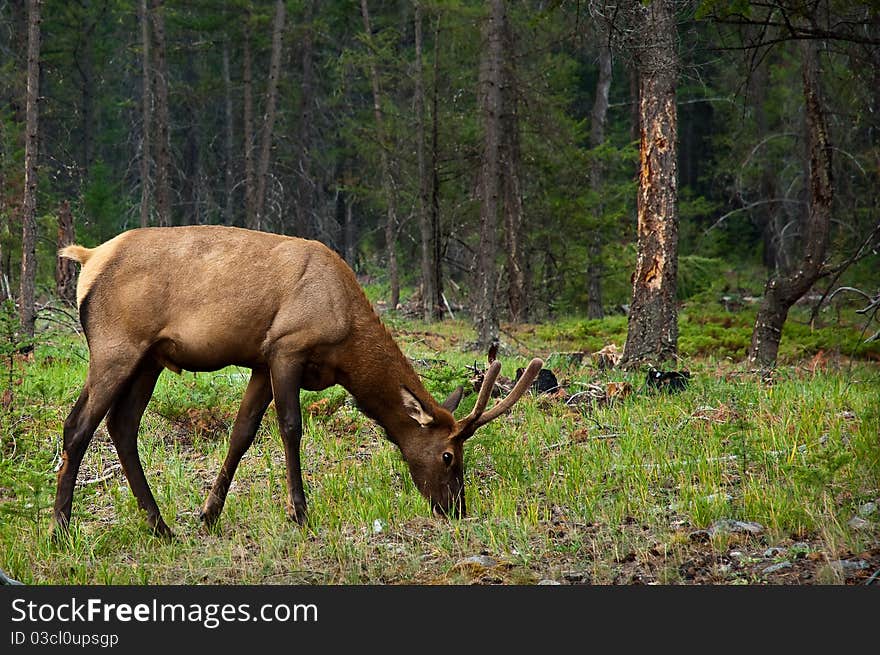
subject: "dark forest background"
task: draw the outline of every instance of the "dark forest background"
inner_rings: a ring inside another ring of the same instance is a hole
[[[704,294],[736,300],[760,295],[768,278],[788,279],[812,265],[815,299],[831,287],[853,286],[872,296],[880,283],[877,259],[880,170],[880,3],[827,0],[597,2],[346,0],[196,0],[6,0],[0,8],[0,297],[19,298],[22,281],[34,275],[36,306],[68,293],[54,257],[60,240],[95,245],[126,229],[147,225],[229,224],[318,239],[339,252],[367,285],[372,299],[432,320],[463,312],[472,317],[483,341],[492,339],[499,321],[542,321],[573,315],[595,318],[632,309],[640,243],[639,193],[652,191],[645,167],[651,146],[649,120],[672,120],[672,146],[664,189],[673,195],[657,220],[673,223],[674,303]],[[29,23],[39,36],[34,161],[28,161]],[[646,106],[664,78],[671,87],[673,115],[652,117]],[[35,274],[21,264],[34,239]]]

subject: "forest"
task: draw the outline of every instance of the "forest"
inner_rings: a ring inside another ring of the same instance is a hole
[[[76,397],[89,357],[76,310],[76,265],[56,253],[71,242],[92,248],[132,228],[221,224],[321,241],[345,261],[433,394],[449,393],[457,383],[478,388],[488,352],[515,368],[537,355],[559,379],[553,393],[520,401],[511,416],[531,428],[524,471],[515,471],[499,440],[504,427],[492,427],[466,478],[501,485],[467,500],[479,516],[499,515],[498,522],[457,531],[420,522],[417,498],[393,507],[413,486],[397,474],[362,501],[381,505],[378,518],[365,509],[329,510],[330,499],[345,498],[344,475],[366,476],[369,461],[397,471],[392,445],[380,444],[339,390],[306,396],[306,431],[358,435],[341,455],[337,441],[317,442],[306,486],[327,486],[316,510],[333,534],[320,536],[332,566],[298,543],[293,554],[274,539],[242,556],[253,566],[241,577],[215,569],[210,581],[381,582],[538,582],[755,582],[765,576],[766,546],[788,549],[779,583],[876,581],[880,562],[880,448],[877,443],[880,339],[880,9],[877,0],[0,0],[0,353],[4,357],[0,454],[0,501],[38,545],[29,553],[10,553],[0,565],[20,578],[63,582],[62,569],[86,550],[104,582],[201,580],[193,571],[226,554],[218,542],[183,562],[167,551],[133,572],[89,541],[113,526],[83,528],[66,554],[46,540],[61,426]],[[199,483],[177,477],[219,457],[243,387],[240,371],[162,380],[142,426],[144,467],[163,467],[164,502],[190,503]],[[139,549],[135,502],[113,486],[122,478],[106,439],[83,463],[87,498],[97,515],[132,516],[116,546]],[[254,459],[255,475],[280,485],[247,501],[249,510],[271,513],[284,484],[277,452],[266,445]],[[633,406],[646,392],[645,372],[680,376],[686,395],[659,389],[658,426],[649,406]],[[535,463],[570,448],[579,448],[562,487]],[[708,442],[649,443],[656,430],[678,432],[684,424],[704,426]],[[181,436],[196,450],[168,470],[165,431]],[[369,565],[396,527],[399,558],[383,572]],[[436,542],[435,571],[423,576],[415,554],[426,540]],[[752,564],[731,564],[729,551],[742,541],[753,545]],[[621,493],[613,500],[575,503],[585,491]],[[559,527],[551,545],[530,541],[548,525]],[[632,533],[630,520],[647,524],[656,541]],[[343,523],[369,526],[353,545]],[[85,563],[72,579],[91,580]],[[227,520],[246,523],[243,506]],[[466,557],[488,549],[488,563]],[[793,474],[803,494],[785,487]],[[666,471],[667,458],[685,468]],[[182,507],[170,515],[189,522]]]

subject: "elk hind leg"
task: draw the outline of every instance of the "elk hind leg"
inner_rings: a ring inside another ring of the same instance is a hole
[[[107,418],[107,428],[115,447],[128,482],[141,510],[146,513],[147,522],[158,535],[171,538],[172,533],[163,519],[158,506],[148,483],[138,454],[137,443],[139,426],[144,412],[149,402],[162,367],[152,360],[144,360],[125,389],[118,397],[109,411]]]

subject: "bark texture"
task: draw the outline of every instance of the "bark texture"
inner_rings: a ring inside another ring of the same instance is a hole
[[[142,135],[140,169],[141,195],[140,202],[140,227],[146,227],[150,225],[150,165],[152,154],[152,141],[151,137],[152,125],[152,106],[150,44],[149,13],[147,6],[147,0],[140,0],[138,4],[138,14],[141,28],[142,88]]]
[[[676,49],[676,32],[672,0],[657,0],[636,10],[643,12],[643,40],[635,47],[639,75],[640,167],[637,209],[638,233],[638,251],[636,267],[633,277],[633,292],[628,324],[628,332],[621,366],[636,367],[646,363],[656,364],[676,358],[678,337],[676,291],[678,224],[676,154],[677,134],[676,86],[678,73],[678,59]]]
[[[56,296],[71,306],[76,306],[76,295],[77,267],[76,262],[70,259],[56,256],[55,280],[56,284]],[[71,244],[75,243],[75,228],[73,218],[68,201],[63,201],[59,208],[57,238],[57,250]]]
[[[152,44],[153,60],[152,83],[154,107],[155,143],[155,184],[154,188],[156,217],[158,226],[168,226],[172,225],[170,177],[171,164],[170,141],[170,113],[169,109],[165,27],[164,20],[164,0],[151,0],[150,18],[152,29]]]
[[[499,218],[501,187],[500,181],[503,97],[504,33],[506,18],[506,8],[503,0],[489,0],[489,12],[483,27],[484,48],[480,66],[479,81],[480,110],[483,126],[483,148],[480,175],[480,198],[481,202],[479,240],[479,247],[476,257],[474,295],[472,309],[477,335],[477,347],[485,350],[499,337],[499,319],[495,296],[498,274],[495,260],[497,252],[497,229]]]
[[[38,106],[39,96],[41,29],[41,0],[28,0],[28,42],[26,95],[25,160],[25,176],[24,195],[22,207],[22,254],[19,301],[19,315],[23,336],[28,340],[33,338],[35,330],[35,296],[36,264],[35,247],[36,243],[37,175],[39,136]]]
[[[266,201],[274,126],[276,115],[276,111],[285,19],[285,5],[284,0],[276,0],[275,12],[272,31],[272,46],[266,96],[266,104],[261,141],[261,147],[257,175],[257,184],[255,204],[255,229],[263,229],[265,225]]]
[[[605,130],[609,105],[609,97],[612,78],[612,55],[610,46],[607,42],[607,36],[599,33],[604,42],[599,45],[599,73],[591,116],[590,144],[593,149],[601,146],[605,140]],[[602,253],[602,241],[601,236],[598,232],[591,237],[587,275],[588,296],[587,315],[589,319],[600,319],[604,317],[602,293],[602,280],[603,268],[601,259]],[[600,192],[604,176],[601,161],[597,158],[592,162],[589,177],[592,189],[596,192]],[[601,217],[602,210],[601,204],[596,210]]]
[[[822,99],[819,77],[817,48],[815,40],[805,40],[801,42],[803,88],[806,124],[806,140],[809,162],[809,207],[801,260],[791,271],[773,276],[767,283],[764,296],[757,315],[748,356],[751,366],[765,369],[775,367],[783,327],[791,306],[809,290],[822,273],[829,240],[833,194],[832,151]]]

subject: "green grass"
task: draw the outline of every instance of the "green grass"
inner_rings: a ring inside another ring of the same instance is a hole
[[[169,584],[233,583],[428,584],[571,582],[691,582],[693,562],[707,561],[696,581],[719,583],[760,583],[761,555],[768,545],[807,542],[817,564],[853,554],[880,552],[877,515],[867,528],[848,525],[862,503],[880,498],[880,369],[874,362],[848,359],[849,331],[815,337],[796,328],[786,334],[786,356],[769,387],[742,366],[739,347],[727,349],[726,336],[739,343],[747,318],[696,312],[682,316],[682,350],[699,337],[705,344],[683,361],[694,374],[688,390],[674,395],[647,392],[642,374],[595,370],[588,360],[578,365],[550,355],[561,350],[596,350],[612,340],[620,347],[626,327],[622,317],[505,329],[502,374],[511,377],[532,355],[545,356],[570,394],[604,381],[629,381],[635,393],[604,407],[571,406],[550,397],[525,397],[510,413],[481,429],[465,446],[468,518],[454,522],[433,519],[397,450],[338,388],[303,395],[303,408],[325,398],[339,408],[329,416],[306,413],[302,460],[311,521],[304,529],[285,520],[284,461],[272,407],[236,476],[217,530],[205,531],[197,512],[226,452],[229,432],[248,374],[232,367],[213,374],[163,374],[141,427],[140,453],[156,498],[176,537],[172,542],[153,537],[139,512],[103,426],[97,432],[79,472],[70,538],[58,544],[49,534],[61,424],[78,394],[87,366],[87,351],[81,339],[70,335],[43,335],[32,361],[15,363],[0,420],[0,568],[26,583]],[[432,393],[441,398],[469,378],[468,367],[483,356],[462,349],[474,336],[463,322],[424,325],[396,318],[389,321]],[[722,518],[758,522],[765,528],[759,537],[718,534],[703,544],[688,536]],[[726,569],[718,565],[738,549],[758,563]],[[467,557],[488,554],[497,563],[489,568],[469,563]],[[816,361],[815,353],[835,347],[839,356]],[[457,412],[463,416],[475,401],[470,394]],[[817,578],[836,581],[827,571]]]

